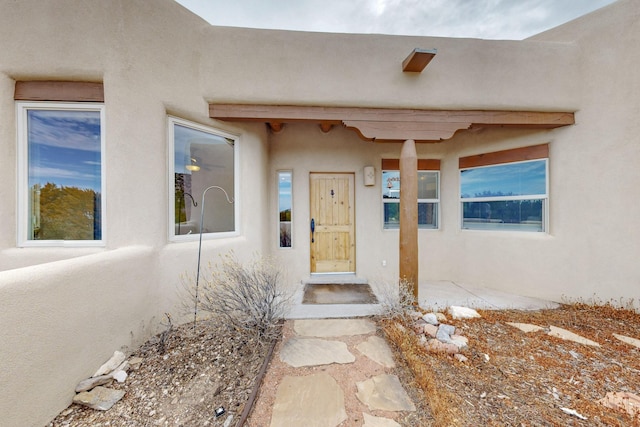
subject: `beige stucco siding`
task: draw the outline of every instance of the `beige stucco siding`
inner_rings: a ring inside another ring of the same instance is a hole
[[[442,109],[493,109],[575,111],[576,125],[551,130],[492,129],[460,133],[445,143],[418,145],[418,158],[441,159],[440,229],[419,231],[420,281],[449,280],[551,299],[574,298],[639,299],[640,206],[634,199],[640,183],[640,121],[640,50],[640,19],[636,0],[624,0],[561,28],[522,42],[440,38],[307,33],[212,27],[171,0],[59,0],[55,2],[0,0],[0,263],[0,364],[11,371],[0,383],[2,424],[10,426],[43,425],[71,401],[76,383],[90,374],[118,348],[132,349],[158,331],[165,311],[183,320],[178,295],[181,274],[195,272],[199,242],[169,243],[167,116],[171,115],[238,135],[238,229],[235,236],[203,240],[203,259],[208,262],[233,249],[242,260],[258,253],[276,256],[287,268],[288,284],[297,285],[309,275],[309,172],[349,172],[355,174],[356,273],[372,281],[394,284],[398,273],[398,231],[382,229],[380,159],[399,157],[401,145],[365,143],[352,131],[338,127],[325,134],[315,125],[291,124],[275,135],[262,124],[221,123],[208,117],[208,102]],[[17,210],[16,120],[13,84],[18,80],[72,80],[102,82],[105,90],[106,246],[95,248],[16,248]],[[460,230],[459,157],[549,142],[549,233],[480,232]],[[278,249],[276,170],[293,170],[293,249]],[[401,73],[401,62],[415,47],[439,49],[435,59],[422,74]],[[363,166],[376,167],[376,186],[363,185]],[[36,411],[28,403],[39,401]]]

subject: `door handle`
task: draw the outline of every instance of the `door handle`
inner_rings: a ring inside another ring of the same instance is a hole
[[[311,242],[314,243],[315,224],[315,222],[314,217],[313,219],[312,217],[310,226],[311,230],[311,233],[312,237]]]

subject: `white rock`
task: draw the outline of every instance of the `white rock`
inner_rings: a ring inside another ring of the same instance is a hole
[[[114,370],[125,361],[126,357],[123,353],[119,351],[115,351],[112,357],[97,370],[92,377],[95,377],[110,373]]]
[[[588,418],[575,411],[575,410],[563,407],[560,407],[561,410],[565,413],[569,415],[575,416],[583,420],[585,420]]]
[[[481,317],[479,313],[475,310],[470,308],[458,306],[449,306],[449,312],[450,316],[455,319],[460,319],[477,318]]]
[[[128,375],[126,371],[122,370],[116,370],[110,375],[119,383],[123,383],[126,379]]]
[[[516,328],[517,328],[526,333],[533,332],[537,332],[543,330],[544,328],[537,325],[532,324],[522,323],[507,322],[507,324]]]
[[[548,335],[582,344],[591,346],[600,347],[600,344],[565,329],[553,326],[550,325]]]
[[[450,342],[456,345],[459,349],[464,348],[468,346],[468,338],[464,336],[458,335],[451,335],[450,338]]]
[[[439,323],[437,316],[433,313],[428,313],[424,315],[423,314],[422,319],[429,324],[434,325],[438,325]]]
[[[459,353],[455,354],[454,353],[454,358],[458,361],[462,363],[466,363],[468,360],[468,358],[463,355]]]
[[[627,344],[640,348],[640,340],[630,337],[613,333],[614,337],[621,341],[626,343]]]

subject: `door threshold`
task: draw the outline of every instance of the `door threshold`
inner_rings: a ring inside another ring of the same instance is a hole
[[[316,284],[320,283],[327,284],[339,284],[343,283],[354,284],[366,284],[368,283],[367,279],[362,278],[358,278],[355,273],[311,273],[309,279],[304,279],[300,282],[305,285],[308,284]]]

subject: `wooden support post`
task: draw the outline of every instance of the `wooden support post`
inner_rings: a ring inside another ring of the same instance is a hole
[[[413,294],[417,301],[418,295],[418,223],[417,188],[418,184],[417,167],[417,154],[414,140],[406,140],[403,145],[400,158],[400,220],[399,257],[400,275],[399,279],[406,282],[413,290]]]

